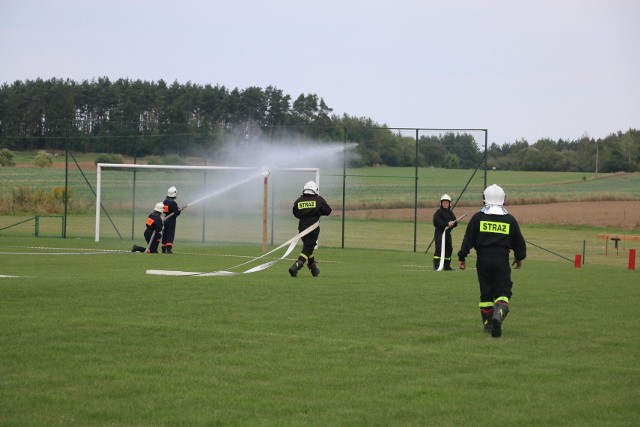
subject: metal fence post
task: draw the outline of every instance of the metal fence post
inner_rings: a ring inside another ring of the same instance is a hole
[[[418,187],[419,165],[418,161],[419,157],[418,145],[419,135],[419,131],[417,128],[415,131],[415,174],[414,197],[414,227],[413,248],[413,252],[417,252],[417,237],[418,215]]]
[[[341,231],[341,248],[344,249],[345,247],[345,226],[346,204],[346,180],[347,148],[347,131],[346,127],[343,128],[344,138],[343,161],[342,188],[342,208]]]

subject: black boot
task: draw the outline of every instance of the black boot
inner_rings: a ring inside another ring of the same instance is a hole
[[[445,260],[443,270],[452,270],[451,265],[451,261],[449,260]]]
[[[299,265],[298,261],[297,261],[288,269],[289,273],[292,277],[296,277],[298,273],[298,271],[303,267]]]
[[[132,249],[131,252],[140,252],[144,253],[146,249],[145,247],[142,247],[134,244]]]
[[[501,336],[501,329],[502,323],[509,311],[509,307],[507,303],[503,302],[497,302],[494,306],[494,311],[491,322],[493,327],[492,332],[492,337],[496,338]]]
[[[487,309],[480,308],[480,312],[481,310],[481,315],[484,327],[484,332],[487,333],[491,333],[493,329],[492,320],[492,316],[494,311],[493,308]]]
[[[319,276],[320,272],[320,270],[318,267],[316,262],[315,262],[308,264],[309,269],[313,277],[315,277]]]
[[[163,245],[161,249],[162,253],[167,253],[167,247]]]
[[[438,270],[440,262],[440,260],[435,258],[433,260],[433,266],[434,270]]]

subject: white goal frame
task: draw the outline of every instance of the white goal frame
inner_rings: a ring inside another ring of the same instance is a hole
[[[100,238],[101,209],[102,181],[102,169],[126,169],[133,170],[137,169],[172,170],[191,170],[195,171],[218,170],[238,170],[255,171],[259,173],[265,170],[265,167],[244,167],[222,166],[196,166],[174,165],[159,165],[129,164],[97,163],[96,168],[96,193],[95,224],[95,242],[99,242]],[[307,167],[303,168],[270,168],[274,171],[305,172],[310,172],[315,173],[315,182],[320,186],[320,168],[314,167]],[[265,207],[265,216],[266,214],[266,205]],[[265,197],[265,204],[267,203]]]

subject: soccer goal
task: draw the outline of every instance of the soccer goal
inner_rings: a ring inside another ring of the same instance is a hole
[[[292,203],[301,193],[304,183],[310,180],[320,181],[320,168],[275,168],[271,169],[251,167],[118,164],[97,163],[96,179],[95,242],[108,238],[142,240],[147,216],[158,202],[162,202],[166,198],[168,187],[175,186],[178,191],[176,201],[183,210],[177,221],[176,234],[176,245],[181,241],[202,242],[224,244],[252,244],[273,245],[297,230],[297,221],[291,214]]]

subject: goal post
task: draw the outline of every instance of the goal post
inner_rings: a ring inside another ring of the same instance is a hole
[[[99,242],[112,229],[122,239],[119,229],[126,229],[130,222],[132,240],[141,238],[144,230],[144,220],[155,204],[164,200],[169,187],[174,186],[178,188],[177,204],[186,208],[178,221],[177,239],[187,241],[238,243],[258,243],[261,239],[264,247],[267,234],[266,215],[271,216],[271,243],[281,230],[291,231],[291,207],[293,200],[298,197],[305,182],[309,180],[320,181],[320,169],[312,167],[304,168],[276,168],[233,166],[150,165],[97,163],[96,172],[95,240]],[[102,224],[102,215],[106,215],[111,224]]]

